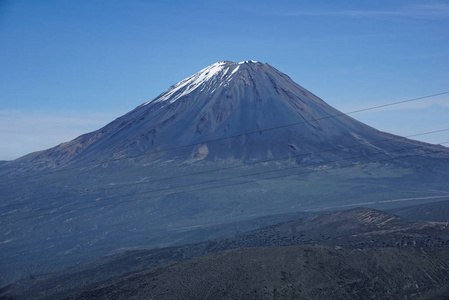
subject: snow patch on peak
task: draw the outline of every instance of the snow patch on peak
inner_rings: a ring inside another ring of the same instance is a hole
[[[238,70],[240,66],[239,65],[232,71],[231,75],[238,71]]]
[[[251,63],[256,63],[259,61],[251,60],[246,60],[248,61],[243,61],[238,63],[240,66],[240,64]]]

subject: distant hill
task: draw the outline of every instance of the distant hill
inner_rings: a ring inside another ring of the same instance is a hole
[[[444,201],[436,202],[424,204],[389,210],[390,212],[402,217],[405,218],[417,220],[431,221],[440,222],[449,222],[449,200]]]

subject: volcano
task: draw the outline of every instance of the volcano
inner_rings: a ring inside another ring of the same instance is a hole
[[[211,65],[176,84],[153,100],[141,105],[102,128],[50,149],[34,153],[0,165],[1,225],[0,258],[2,262],[0,274],[4,284],[22,277],[54,270],[108,254],[132,249],[179,245],[227,235],[254,227],[252,220],[257,219],[260,226],[269,224],[271,220],[288,219],[288,213],[310,212],[348,208],[362,205],[378,208],[390,208],[443,199],[449,194],[449,156],[447,148],[415,141],[376,130],[338,111],[270,65],[254,61],[235,62],[223,61]]]
[[[211,65],[176,84],[153,100],[145,103],[99,130],[82,136],[72,141],[43,152],[32,154],[20,160],[39,169],[52,168],[69,165],[80,165],[142,155],[146,153],[164,152],[164,159],[176,157],[183,159],[193,158],[214,161],[218,159],[231,159],[247,161],[257,161],[268,157],[275,158],[304,153],[318,153],[325,149],[346,148],[353,145],[365,144],[354,151],[345,149],[353,154],[363,153],[368,154],[370,150],[391,150],[395,147],[405,148],[410,145],[432,146],[393,136],[371,128],[338,111],[313,94],[294,82],[286,75],[269,65],[254,61],[248,61],[237,63],[222,61]],[[390,140],[380,146],[372,144],[383,140]]]

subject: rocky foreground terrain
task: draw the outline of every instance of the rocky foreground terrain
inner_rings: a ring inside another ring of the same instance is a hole
[[[2,289],[0,297],[15,299],[41,299],[56,298],[79,299],[293,299],[297,298],[314,299],[377,299],[381,298],[402,299],[437,299],[449,293],[449,228],[447,223],[410,220],[374,209],[359,208],[350,210],[318,215],[278,224],[242,234],[200,243],[152,250],[134,250],[112,255],[57,272],[23,280]]]

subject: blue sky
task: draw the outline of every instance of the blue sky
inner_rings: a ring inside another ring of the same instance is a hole
[[[344,112],[442,92],[449,91],[449,1],[228,1],[192,1],[44,0],[0,0],[0,159],[8,160],[70,140],[83,133],[97,129],[137,106],[156,97],[171,85],[215,62],[224,60],[239,61],[251,59],[269,63],[330,104]],[[379,129],[402,135],[449,128],[449,96],[445,95],[400,106],[358,114],[354,117]],[[449,141],[448,132],[438,135],[423,136],[419,139],[435,143]]]

